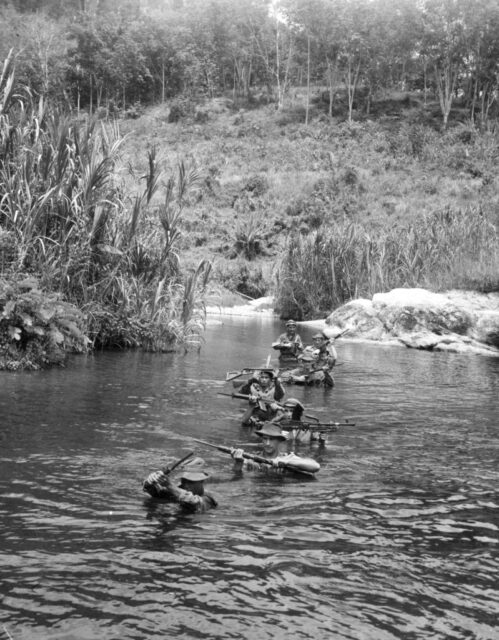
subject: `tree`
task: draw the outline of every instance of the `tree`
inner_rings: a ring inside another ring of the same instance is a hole
[[[471,5],[465,6],[465,21],[466,51],[465,62],[467,74],[467,84],[466,91],[471,120],[474,120],[478,110],[480,122],[484,124],[488,119],[491,106],[496,101],[499,75],[499,41],[497,37],[499,30],[499,5],[493,0],[477,0]]]
[[[425,0],[423,7],[423,32],[422,53],[428,60],[433,72],[437,94],[443,119],[443,127],[446,128],[459,80],[464,68],[466,49],[464,4],[465,0]]]

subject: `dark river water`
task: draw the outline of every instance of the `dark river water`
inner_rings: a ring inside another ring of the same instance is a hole
[[[255,451],[257,437],[239,425],[245,402],[216,394],[232,388],[225,380],[225,371],[265,363],[271,342],[282,330],[282,323],[271,319],[229,319],[209,326],[202,352],[186,354],[106,353],[72,359],[66,368],[37,373],[0,373],[0,638],[16,640],[207,639],[388,640],[499,639],[499,359],[412,350],[339,341],[335,389],[288,387],[288,396],[296,396],[321,419],[350,420],[356,425],[339,429],[324,448],[304,446],[298,452],[315,457],[322,464],[315,480],[250,473],[234,477],[230,456],[192,442],[190,436]],[[207,487],[219,501],[218,508],[205,514],[182,514],[176,505],[152,503],[141,490],[143,477],[161,467],[169,456],[184,456],[190,449],[205,459],[211,474]],[[309,342],[312,329],[300,331]]]

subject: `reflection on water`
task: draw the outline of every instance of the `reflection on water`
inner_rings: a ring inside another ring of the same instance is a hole
[[[321,469],[314,482],[250,474],[235,479],[228,456],[189,441],[189,435],[221,444],[254,446],[256,437],[238,425],[245,403],[216,394],[231,389],[224,381],[226,371],[263,363],[282,324],[270,321],[231,319],[209,328],[203,351],[185,356],[113,352],[75,359],[67,369],[25,374],[0,374],[0,481],[1,575],[0,638],[27,639],[275,638],[384,640],[497,638],[499,550],[499,439],[497,421],[499,405],[499,361],[473,356],[428,353],[340,341],[336,385],[332,390],[296,387],[287,389],[323,420],[350,420],[356,424],[331,435],[326,449],[301,449],[321,461]],[[155,503],[141,491],[142,478],[171,455],[184,455],[190,448],[206,459],[212,474],[208,489],[219,499],[219,508],[206,514],[182,514],[175,506]]]

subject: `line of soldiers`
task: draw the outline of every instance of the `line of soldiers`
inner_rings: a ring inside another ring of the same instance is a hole
[[[296,323],[290,319],[286,324],[286,330],[272,346],[280,352],[279,362],[296,362],[299,366],[279,376],[273,367],[265,367],[260,369],[240,387],[240,395],[248,397],[248,407],[242,418],[242,426],[254,426],[261,442],[261,450],[265,457],[247,454],[241,448],[227,448],[234,461],[234,471],[239,474],[244,470],[255,470],[274,473],[289,470],[312,475],[306,468],[312,468],[314,472],[320,468],[316,462],[286,451],[287,441],[292,440],[297,443],[306,443],[316,440],[320,443],[325,443],[325,436],[317,424],[303,422],[304,407],[300,401],[291,397],[282,403],[285,393],[281,380],[293,383],[335,385],[331,372],[337,360],[336,350],[326,335],[321,332],[313,336],[313,346],[306,348],[297,332]],[[185,510],[203,512],[216,506],[217,502],[213,496],[205,492],[204,483],[209,476],[204,467],[204,462],[200,457],[186,462],[181,468],[180,483],[177,487],[172,482],[169,469],[152,472],[143,483],[143,490],[153,498],[179,503]]]
[[[266,422],[255,432],[261,440],[260,448],[263,456],[249,454],[239,448],[227,448],[234,462],[233,469],[237,475],[245,471],[258,471],[268,473],[282,473],[289,470],[310,477],[320,469],[320,465],[313,460],[298,456],[293,452],[287,452],[287,443],[288,437],[278,424]],[[184,510],[194,512],[204,512],[217,506],[217,500],[210,494],[205,491],[204,483],[210,476],[204,467],[206,462],[201,458],[196,458],[191,461],[186,462],[181,469],[180,484],[176,487],[171,478],[169,468],[151,473],[144,481],[143,488],[152,498],[170,502],[178,503]]]

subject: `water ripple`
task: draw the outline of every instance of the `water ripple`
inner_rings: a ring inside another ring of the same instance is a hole
[[[206,514],[185,514],[175,506],[149,500],[141,490],[142,479],[171,455],[184,455],[193,446],[189,436],[219,443],[252,445],[254,436],[238,427],[243,404],[215,394],[224,388],[224,371],[239,368],[242,359],[265,362],[267,350],[254,345],[270,344],[276,327],[237,323],[221,327],[202,354],[154,356],[150,354],[107,354],[76,362],[73,370],[2,378],[0,409],[10,418],[0,427],[0,518],[2,586],[0,624],[14,639],[38,640],[143,640],[173,638],[347,640],[497,640],[499,549],[499,436],[496,419],[499,412],[499,372],[481,359],[343,344],[340,349],[347,364],[338,372],[334,391],[294,388],[293,393],[323,419],[348,416],[357,424],[330,435],[327,447],[300,450],[317,458],[322,467],[315,481],[251,474],[235,479],[228,457],[212,449],[194,449],[204,457],[211,474],[209,490],[219,498],[219,508]]]

